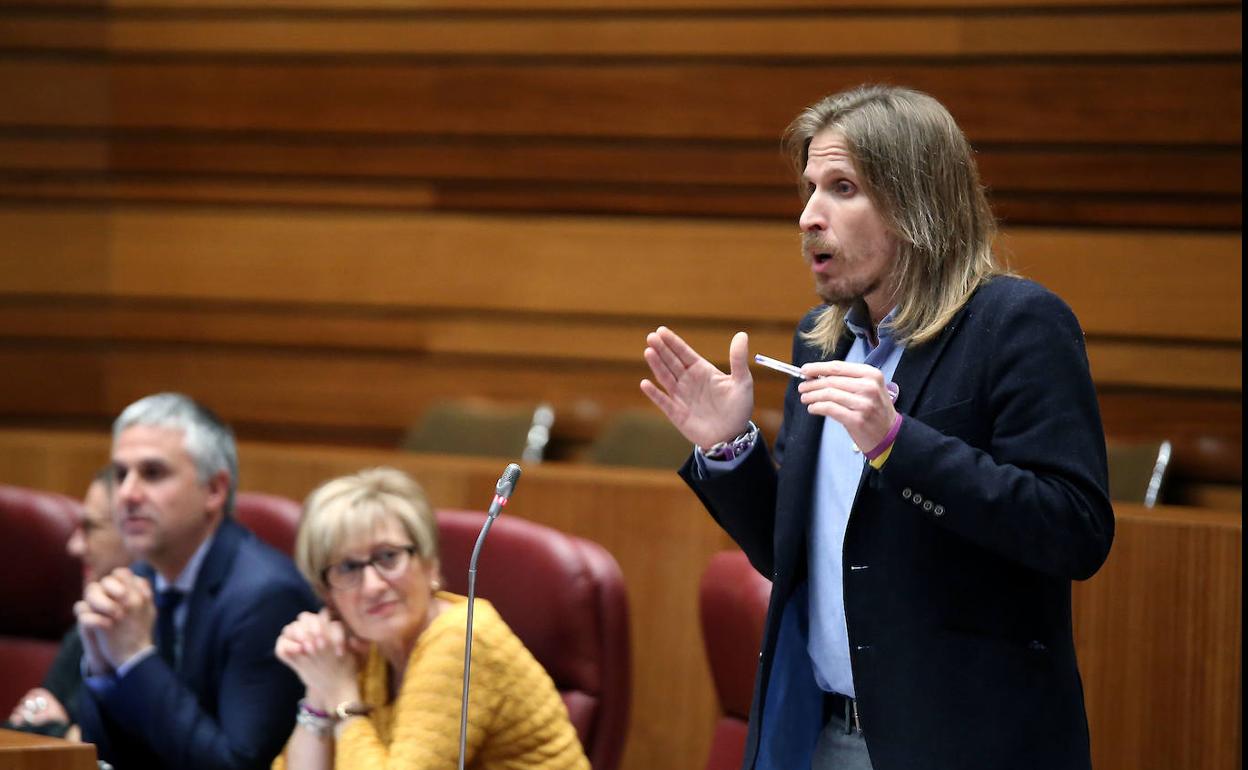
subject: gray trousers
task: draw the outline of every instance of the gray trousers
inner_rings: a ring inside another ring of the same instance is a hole
[[[820,733],[812,760],[812,770],[873,770],[863,733],[856,731],[847,731],[846,722],[842,715],[834,714],[829,717]]]

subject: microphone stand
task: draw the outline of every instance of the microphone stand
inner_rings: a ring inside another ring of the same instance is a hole
[[[464,770],[468,708],[473,624],[477,567],[479,557],[486,535],[501,511],[508,501],[521,472],[521,468],[513,463],[508,465],[496,485],[495,495],[487,514],[487,518],[476,541],[470,560],[468,574],[467,615],[459,745],[458,770]]]

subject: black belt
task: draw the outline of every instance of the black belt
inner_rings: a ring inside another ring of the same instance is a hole
[[[856,700],[842,694],[828,691],[824,696],[824,712],[825,722],[831,718],[836,718],[844,723],[846,733],[863,732]]]

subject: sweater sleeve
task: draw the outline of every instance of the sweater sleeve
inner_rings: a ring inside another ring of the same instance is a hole
[[[554,683],[487,601],[478,600],[475,612],[473,658],[465,752],[465,766],[547,768],[551,770],[588,770],[588,765]],[[435,620],[416,643],[390,716],[389,743],[385,739],[386,727],[375,719],[353,719],[343,727],[336,744],[335,769],[400,768],[411,770],[441,770],[456,766],[459,748],[466,602],[456,602]],[[368,672],[375,680],[365,684],[365,697],[382,685],[376,678],[385,666]]]

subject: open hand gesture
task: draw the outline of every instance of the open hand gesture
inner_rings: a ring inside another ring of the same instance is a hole
[[[705,451],[718,442],[728,441],[745,431],[753,406],[753,382],[748,366],[748,336],[740,331],[733,337],[729,351],[730,372],[726,375],[700,355],[673,331],[662,326],[647,336],[647,346],[643,355],[658,384],[647,379],[641,381],[641,389],[683,435]]]

